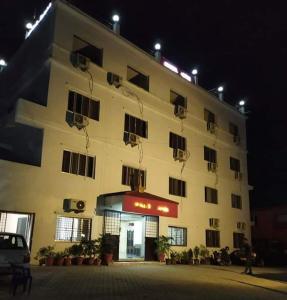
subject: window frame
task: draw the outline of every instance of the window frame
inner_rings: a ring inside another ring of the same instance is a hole
[[[216,124],[216,118],[215,114],[211,111],[205,108],[204,109],[204,119],[206,122],[207,123],[211,123]]]
[[[231,196],[231,202],[232,208],[241,209],[242,209],[242,200],[241,195],[239,195],[232,193]]]
[[[230,156],[230,168],[231,170],[236,172],[240,172],[240,160],[236,158]]]
[[[215,248],[220,248],[220,231],[218,230],[206,229],[206,247]],[[210,240],[210,236],[207,235],[210,234],[212,234],[211,238]]]
[[[169,132],[169,147],[173,149],[180,149],[184,151],[186,151],[187,147],[187,140],[186,138],[172,132]]]
[[[186,197],[187,193],[186,192],[186,181],[185,181],[169,176],[169,194],[171,195],[183,197]]]
[[[217,163],[217,152],[216,150],[211,148],[207,146],[204,146],[204,160],[208,162],[215,163]]]
[[[240,249],[241,248],[243,243],[244,233],[234,232],[233,233],[233,248],[238,249]]]
[[[137,176],[138,176],[139,173],[141,177],[140,178],[144,181],[139,183],[143,183],[142,187],[146,188],[146,170],[135,168],[132,167],[127,165],[122,165],[122,175],[121,184],[124,185],[131,186],[131,176],[134,176],[136,172]]]
[[[185,97],[175,91],[171,89],[170,90],[170,103],[171,103],[175,106],[181,106],[185,108],[186,110],[187,108],[187,97]],[[175,98],[173,100],[172,94],[174,94]]]
[[[205,187],[205,202],[208,203],[214,204],[218,204],[218,191],[217,189],[206,186]],[[211,201],[208,201],[208,195],[210,195],[211,199]],[[207,192],[210,191],[210,193]]]
[[[128,65],[127,66],[127,81],[148,92],[149,92],[149,76],[143,73]],[[136,77],[135,76],[130,78],[129,77],[129,70],[138,74],[136,76],[140,76],[146,80],[144,81],[146,81],[144,85],[141,85],[131,80]]]
[[[148,137],[148,122],[144,120],[140,119],[129,114],[125,113],[124,124],[124,133],[131,133],[132,133],[147,139]],[[125,138],[125,134],[124,134],[124,138]]]
[[[187,246],[187,228],[185,227],[172,226],[168,226],[168,236],[171,237],[170,242],[171,245],[174,246]],[[174,239],[173,235],[175,230],[182,230],[182,232],[181,236],[177,237]],[[180,243],[176,242],[180,239],[183,241]]]

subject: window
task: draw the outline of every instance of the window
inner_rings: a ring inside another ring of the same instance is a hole
[[[187,244],[187,230],[186,228],[176,227],[169,226],[168,229],[168,236],[172,238],[170,242],[171,245],[178,246],[186,246]]]
[[[74,36],[73,45],[73,52],[78,53],[90,59],[91,61],[92,62],[101,67],[102,67],[103,63],[103,49],[98,48],[88,43],[80,38],[76,36]]]
[[[220,232],[216,230],[206,230],[206,247],[220,247]]]
[[[216,189],[208,187],[205,187],[205,202],[211,203],[218,204],[218,194]]]
[[[68,104],[68,110],[88,117],[95,120],[99,121],[100,102],[98,101],[93,100],[87,97],[72,91],[69,91]]]
[[[181,180],[176,179],[171,177],[169,177],[169,194],[179,196],[186,197],[186,182]]]
[[[149,91],[149,77],[143,74],[128,66],[127,69],[127,80],[132,83],[142,88],[147,91]]]
[[[181,95],[171,90],[170,91],[170,102],[176,106],[181,106],[185,108],[187,108],[187,104],[186,97],[184,97]]]
[[[83,155],[85,154],[76,153],[64,150],[63,154],[62,169],[63,172],[70,173],[74,174],[88,177],[95,178],[95,168],[96,158],[91,156]]]
[[[213,124],[217,123],[215,121],[215,114],[210,111],[206,109],[204,109],[204,120],[208,123],[215,123]]]
[[[204,146],[204,160],[205,160],[209,162],[216,163],[217,161],[217,159],[216,150],[212,149],[208,147]]]
[[[238,126],[230,122],[229,125],[229,130],[230,134],[232,134],[234,136],[239,136],[239,133]]]
[[[171,132],[170,131],[169,142],[169,147],[173,148],[174,149],[180,149],[184,151],[186,150],[186,140],[185,138]]]
[[[83,238],[90,240],[91,234],[91,219],[77,218],[69,217],[57,216],[55,241],[66,241],[75,242],[79,241]]]
[[[127,114],[125,114],[125,119],[124,130],[125,132],[124,137],[124,141],[126,141],[127,135],[127,133],[133,133],[138,135],[144,138],[147,138],[148,136],[148,123],[145,121],[132,116]]]
[[[230,169],[237,172],[240,172],[240,162],[239,160],[232,157],[230,157]]]
[[[126,166],[122,166],[122,183],[123,185],[134,186],[141,186],[146,187],[146,171],[130,167]]]
[[[241,196],[233,194],[231,194],[232,209],[233,208],[235,208],[242,209],[242,205]]]
[[[233,247],[236,248],[241,248],[243,243],[244,234],[242,233],[238,233],[234,232],[233,235]]]

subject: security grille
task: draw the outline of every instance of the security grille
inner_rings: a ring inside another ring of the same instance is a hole
[[[154,216],[146,216],[146,222],[145,226],[146,230],[145,236],[147,237],[151,237],[156,238],[158,237],[158,217]]]
[[[0,213],[0,232],[5,232],[6,230],[5,231],[7,219],[7,213]]]
[[[107,234],[116,235],[120,235],[120,212],[110,211],[105,211],[104,229],[104,233]]]

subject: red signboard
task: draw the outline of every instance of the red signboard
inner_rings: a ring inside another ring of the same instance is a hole
[[[122,210],[128,212],[133,212],[146,215],[150,215],[170,217],[177,218],[178,216],[178,203],[168,200],[151,199],[138,197],[129,195],[125,195],[123,201],[122,206]]]

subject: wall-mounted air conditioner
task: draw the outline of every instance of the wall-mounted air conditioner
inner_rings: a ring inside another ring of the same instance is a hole
[[[212,172],[216,172],[217,168],[217,163],[212,162],[208,162],[207,165],[207,167],[208,171]]]
[[[66,113],[66,121],[69,125],[71,127],[76,126],[79,130],[87,126],[88,124],[88,119],[87,117],[80,114],[68,111]]]
[[[64,199],[63,204],[63,210],[66,212],[72,212],[72,211],[76,213],[84,212],[86,207],[86,202],[82,200],[74,199]]]
[[[136,134],[127,132],[126,134],[125,132],[125,143],[126,145],[129,144],[133,147],[139,145],[140,141],[140,137],[137,135]]]
[[[219,227],[219,219],[217,218],[211,218],[210,217],[209,222],[210,227],[217,228]]]
[[[110,85],[114,85],[117,89],[118,88],[122,85],[122,77],[118,75],[111,72],[108,72],[107,75],[107,80]]]
[[[216,129],[216,124],[213,122],[207,122],[207,129],[210,133],[214,134]]]
[[[187,109],[184,107],[180,105],[175,105],[174,108],[174,112],[175,116],[176,116],[181,119],[185,119],[186,117]]]
[[[71,55],[71,61],[72,65],[76,68],[78,68],[83,71],[87,71],[89,67],[90,59],[77,52],[73,52]]]
[[[177,162],[178,159],[179,162],[183,162],[187,160],[187,152],[183,150],[179,149],[174,149],[174,155],[173,153],[174,158]]]

